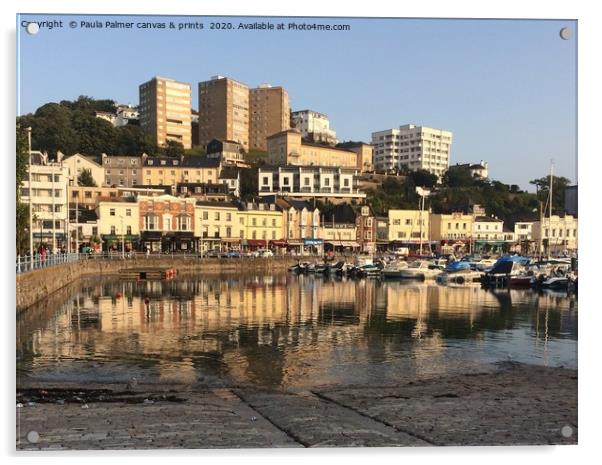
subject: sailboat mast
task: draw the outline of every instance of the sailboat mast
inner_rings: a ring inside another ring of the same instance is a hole
[[[553,207],[552,209],[553,203],[553,174],[554,164],[552,159],[550,170],[549,193],[549,212],[548,231],[551,232],[552,230],[552,213]],[[550,258],[551,244],[551,234],[548,240],[548,259]]]

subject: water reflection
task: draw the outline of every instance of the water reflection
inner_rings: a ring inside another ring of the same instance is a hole
[[[252,383],[274,386],[304,386],[335,383],[387,383],[448,372],[476,370],[493,361],[510,359],[532,363],[576,367],[577,300],[558,294],[539,294],[526,290],[488,292],[474,286],[452,288],[422,283],[381,282],[373,280],[328,280],[311,276],[282,275],[267,277],[195,278],[161,282],[84,281],[64,303],[31,310],[44,317],[19,317],[17,347],[19,379],[120,382],[135,376],[147,382],[168,383]]]

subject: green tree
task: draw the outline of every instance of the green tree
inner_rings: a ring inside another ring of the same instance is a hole
[[[239,171],[240,175],[240,191],[241,199],[247,201],[251,201],[257,196],[258,190],[258,167],[252,167],[247,169],[242,169]]]
[[[138,126],[128,124],[128,125],[118,128],[117,127],[116,146],[114,154],[119,155],[140,155],[144,153],[148,155],[156,155],[160,152],[153,137]]]
[[[77,179],[77,182],[78,186],[91,187],[97,187],[97,185],[92,175],[92,173],[90,169],[83,169]]]
[[[445,173],[443,177],[443,185],[450,187],[470,187],[475,184],[475,180],[472,175],[468,166],[464,165],[459,165],[455,166],[451,166]]]
[[[415,186],[425,187],[426,188],[430,188],[434,187],[437,183],[438,179],[437,175],[433,174],[426,170],[420,170],[414,171],[409,173],[408,176],[413,182]]]
[[[182,143],[172,140],[168,140],[164,146],[161,151],[165,156],[172,157],[176,158],[184,155],[184,148]]]
[[[29,214],[28,205],[21,202],[21,189],[23,181],[27,178],[27,172],[29,161],[29,153],[27,131],[17,120],[16,131],[16,249],[17,255],[22,255],[28,250],[29,242]]]
[[[552,206],[555,211],[564,211],[565,206],[565,202],[564,200],[566,188],[571,182],[569,178],[553,176],[552,178],[553,182],[552,187],[553,193]],[[544,177],[538,178],[530,181],[530,184],[537,186],[537,198],[546,205],[548,199],[550,179],[549,175]]]

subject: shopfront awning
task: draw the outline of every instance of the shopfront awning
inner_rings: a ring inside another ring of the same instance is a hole
[[[264,247],[267,245],[267,241],[265,240],[248,239],[246,245],[250,246],[251,247]]]
[[[288,242],[285,240],[270,240],[269,242],[271,246],[272,245],[280,247],[284,247],[288,245]]]
[[[326,241],[326,243],[327,243],[334,246],[335,247],[346,247],[359,248],[360,244],[356,242],[352,241]]]

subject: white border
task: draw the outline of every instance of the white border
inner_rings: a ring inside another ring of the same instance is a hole
[[[15,67],[15,13],[78,13],[248,15],[345,16],[535,18],[577,19],[579,32],[579,162],[581,275],[579,342],[579,447],[502,448],[382,449],[287,450],[223,451],[165,451],[127,454],[119,453],[27,454],[26,461],[42,461],[46,464],[85,459],[92,463],[118,462],[130,464],[134,461],[158,463],[173,455],[177,461],[217,461],[224,463],[296,463],[319,460],[344,460],[349,463],[362,463],[374,455],[379,460],[409,460],[424,463],[472,463],[505,464],[522,459],[559,463],[588,461],[595,453],[598,440],[600,403],[596,398],[599,385],[599,338],[602,306],[592,294],[595,279],[600,279],[596,244],[599,222],[596,213],[598,191],[596,184],[600,171],[601,146],[596,122],[600,120],[600,85],[602,78],[600,73],[598,44],[602,43],[596,12],[590,5],[596,2],[530,2],[511,0],[497,3],[465,0],[426,0],[404,4],[375,0],[358,5],[348,2],[333,2],[309,0],[285,4],[281,1],[256,1],[230,0],[226,3],[187,0],[103,1],[96,0],[62,1],[22,0],[11,5],[2,2],[4,70],[2,77],[4,85],[2,124],[6,160],[11,160],[14,148],[15,76],[9,71]],[[14,459],[14,312],[10,302],[4,308],[5,351],[3,359],[7,368],[2,399],[4,451]],[[2,282],[5,296],[15,296],[12,266],[13,226],[1,229],[9,255],[4,261],[5,278]],[[5,194],[10,206],[14,195],[14,161],[3,170]],[[14,214],[14,206],[6,213],[9,217]]]

